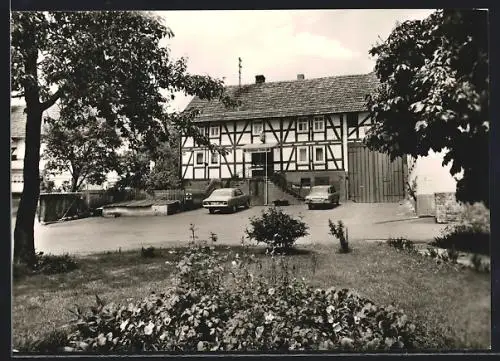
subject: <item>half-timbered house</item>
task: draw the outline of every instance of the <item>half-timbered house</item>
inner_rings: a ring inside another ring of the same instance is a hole
[[[361,142],[372,123],[365,106],[365,97],[378,85],[374,73],[360,75],[336,76],[305,80],[303,75],[298,75],[295,81],[265,82],[264,75],[257,76],[254,84],[228,87],[227,92],[241,102],[237,108],[226,108],[222,103],[215,101],[205,101],[194,97],[187,109],[196,108],[202,112],[196,119],[201,129],[214,143],[224,146],[227,152],[224,156],[197,146],[190,137],[182,137],[181,171],[183,179],[193,185],[213,179],[269,179],[283,187],[305,190],[312,185],[334,184],[341,193],[341,200],[350,199],[361,202],[389,202],[402,200],[405,194],[406,160],[401,158],[391,162],[388,156],[367,150]]]

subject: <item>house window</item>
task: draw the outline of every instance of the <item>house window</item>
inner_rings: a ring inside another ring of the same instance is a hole
[[[219,137],[220,127],[219,125],[213,125],[211,126],[210,127],[210,133],[209,133],[211,138],[218,137]]]
[[[357,127],[358,125],[358,113],[348,113],[347,116],[347,126],[350,127]]]
[[[320,132],[324,131],[324,126],[325,122],[324,120],[324,116],[317,116],[315,117],[314,118],[314,128],[313,128],[315,132]]]
[[[204,126],[198,126],[199,134],[203,136],[207,135],[207,128]]]
[[[17,147],[11,147],[11,161],[17,160]]]
[[[196,165],[204,165],[204,152],[196,152]]]
[[[306,147],[301,147],[299,148],[298,149],[298,163],[303,163],[301,164],[308,163],[308,148]]]
[[[263,125],[261,121],[254,121],[252,125],[253,129],[252,131],[254,135],[260,135],[263,131]]]
[[[219,153],[217,152],[213,152],[211,153],[211,157],[210,164],[213,165],[218,165],[219,163]]]
[[[314,157],[314,161],[317,163],[323,163],[325,160],[324,151],[324,147],[320,146],[322,147],[315,147]]]
[[[299,118],[297,121],[297,132],[302,133],[308,132],[308,119],[306,118]]]

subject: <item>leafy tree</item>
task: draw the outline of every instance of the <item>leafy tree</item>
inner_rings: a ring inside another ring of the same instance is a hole
[[[489,146],[488,49],[487,12],[472,10],[438,10],[422,21],[407,21],[396,26],[386,41],[373,47],[369,53],[377,57],[375,72],[381,84],[375,93],[368,97],[368,108],[376,124],[367,135],[366,142],[369,148],[389,153],[393,157],[409,154],[415,157],[428,155],[429,150],[445,152],[443,165],[451,164],[451,174],[461,176],[457,183],[457,200],[468,202],[483,201],[488,207],[489,201]]]
[[[120,178],[116,184],[116,188],[120,189],[129,188],[144,190],[148,188],[148,181],[150,173],[150,158],[147,152],[143,149],[132,149],[127,151],[122,155],[120,156],[117,171]]]
[[[179,174],[180,158],[179,160],[180,144],[180,136],[174,133],[168,142],[163,143],[158,147],[154,158],[155,164],[149,175],[148,182],[148,188],[153,189],[168,189],[181,187],[181,180]]]
[[[145,144],[153,150],[158,143],[167,140],[169,135],[165,125],[167,120],[199,144],[214,148],[207,137],[199,132],[191,122],[198,110],[167,115],[163,109],[169,100],[158,91],[164,89],[171,93],[179,91],[205,99],[220,98],[226,105],[235,105],[225,94],[222,81],[206,76],[188,74],[185,59],[172,60],[168,48],[160,45],[160,39],[173,37],[172,31],[157,18],[145,13],[131,12],[102,11],[98,12],[13,12],[11,16],[11,67],[13,96],[22,97],[26,104],[26,151],[24,161],[24,187],[19,206],[14,234],[14,260],[33,264],[35,257],[33,225],[40,189],[39,185],[40,137],[42,112],[58,102],[61,106],[61,117],[65,122],[65,126],[72,127],[79,123],[91,122],[95,119],[71,118],[75,109],[95,109],[97,117],[103,119],[109,127],[115,127],[129,142],[132,149],[139,142]]]
[[[122,144],[121,140],[114,127],[109,126],[105,121],[96,117],[91,111],[83,112],[79,110],[74,112],[70,121],[63,119],[51,119],[47,131],[43,138],[46,146],[43,156],[47,161],[46,169],[55,173],[69,172],[71,176],[71,192],[77,192],[86,181],[92,184],[102,184],[106,179],[106,173],[116,169],[118,165],[117,148]],[[79,122],[73,126],[69,126],[75,118],[80,118]]]

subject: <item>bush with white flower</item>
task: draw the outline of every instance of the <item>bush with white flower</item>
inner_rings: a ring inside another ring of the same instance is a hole
[[[403,313],[391,307],[378,307],[372,302],[344,289],[314,289],[304,280],[297,280],[287,274],[272,279],[263,271],[258,274],[259,262],[252,254],[245,252],[236,257],[229,254],[219,254],[215,248],[206,245],[196,246],[186,253],[178,263],[175,285],[161,294],[152,294],[140,302],[123,305],[106,304],[97,297],[97,306],[86,312],[78,309],[74,328],[66,341],[61,344],[61,351],[89,351],[103,353],[158,351],[200,352],[205,351],[238,351],[367,350],[411,349],[417,347],[414,325],[409,322]],[[282,256],[271,259],[283,273],[289,272],[284,267],[280,268]]]

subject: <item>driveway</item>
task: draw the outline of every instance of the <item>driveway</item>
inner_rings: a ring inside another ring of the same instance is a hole
[[[211,231],[217,234],[219,243],[227,245],[239,244],[246,228],[249,224],[249,217],[257,215],[266,207],[255,207],[232,214],[210,214],[204,208],[167,216],[145,217],[129,217],[109,218],[97,217],[44,225],[35,223],[35,244],[37,250],[55,254],[67,253],[78,254],[87,254],[97,252],[133,249],[148,246],[163,247],[186,244],[190,236],[189,228],[191,223],[195,225],[197,235],[199,239],[208,239]],[[299,240],[298,244],[308,244],[315,243],[328,244],[334,240],[328,233],[328,218],[333,221],[342,220],[348,228],[350,242],[354,242],[375,239],[385,239],[391,237],[405,237],[414,241],[430,241],[443,229],[444,225],[436,224],[434,218],[416,218],[403,206],[396,203],[388,203],[370,204],[349,202],[332,209],[307,210],[304,205],[283,207],[284,211],[295,216],[303,215],[303,219],[310,228],[309,235]]]

